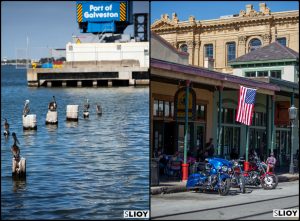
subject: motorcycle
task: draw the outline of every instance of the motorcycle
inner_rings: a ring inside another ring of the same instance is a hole
[[[244,171],[243,176],[245,177],[246,185],[253,185],[257,186],[261,185],[264,189],[274,189],[277,187],[278,183],[278,177],[272,172],[266,172],[267,170],[267,164],[261,161],[256,157],[254,162],[250,162],[248,171]],[[240,161],[243,162],[243,160]]]
[[[231,185],[230,175],[228,173],[231,168],[232,167],[228,166],[228,161],[220,158],[208,158],[207,160],[206,158],[205,170],[201,172],[192,174],[188,177],[188,182],[187,180],[186,188],[189,190],[193,189],[206,190],[211,190],[218,191],[220,195],[224,196],[227,195],[230,189]]]
[[[246,192],[246,188],[245,187],[246,183],[245,179],[243,175],[243,171],[241,167],[241,166],[237,160],[233,160],[231,161],[232,165],[232,171],[230,172],[231,178],[231,185],[234,186],[238,186],[241,192],[244,193]]]

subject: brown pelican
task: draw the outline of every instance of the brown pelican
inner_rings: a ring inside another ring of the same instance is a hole
[[[98,115],[102,115],[102,108],[100,104],[96,104],[96,111]]]
[[[9,135],[9,125],[6,118],[3,119],[5,119],[4,126],[4,135],[7,136]]]
[[[29,100],[26,100],[25,103],[23,111],[24,118],[25,117],[29,114],[30,110],[29,105]]]
[[[17,143],[20,144],[17,138],[15,133],[13,131],[12,136],[14,140],[14,143],[11,148],[11,150],[15,159],[18,161],[20,160],[20,150],[18,146],[17,147]]]
[[[55,96],[53,96],[53,101],[49,103],[48,108],[50,111],[56,111],[57,107],[57,102],[56,104]]]
[[[89,106],[90,108],[89,102],[88,98],[87,100],[86,98],[86,104],[84,104],[84,112],[88,112]]]

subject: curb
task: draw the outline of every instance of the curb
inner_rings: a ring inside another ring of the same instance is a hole
[[[151,195],[166,194],[172,193],[183,192],[187,191],[186,186],[179,185],[181,186],[164,187],[158,187],[151,189]],[[278,178],[278,182],[289,182],[299,180],[299,174],[298,176],[294,176],[290,177],[284,176],[279,175]]]

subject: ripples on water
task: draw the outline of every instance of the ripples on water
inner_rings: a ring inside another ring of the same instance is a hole
[[[31,88],[27,87],[26,74],[25,70],[16,70],[12,67],[1,67],[1,213],[1,219],[123,219],[123,210],[142,210],[149,209],[149,88],[122,87],[118,88]],[[6,140],[3,135],[3,118],[7,118],[10,125],[10,133],[15,132],[20,142],[21,155],[26,158],[27,170],[27,181],[13,181],[11,175],[11,162],[12,156],[10,149],[13,142],[11,136]],[[23,131],[22,124],[22,109],[26,99],[30,100],[31,113],[37,115],[37,131]],[[48,105],[54,94],[58,104],[58,128],[54,125],[45,125],[45,121]],[[79,122],[66,122],[66,104],[79,104]],[[91,103],[89,120],[83,118],[83,106],[86,97]],[[97,116],[95,104],[101,102],[103,109],[103,116]]]

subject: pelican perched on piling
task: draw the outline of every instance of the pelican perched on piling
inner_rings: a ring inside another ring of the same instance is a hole
[[[29,105],[29,100],[26,100],[25,103],[23,111],[23,116],[25,117],[29,114],[30,110]]]
[[[102,115],[102,108],[100,104],[96,104],[96,111],[98,115]]]
[[[90,100],[86,99],[86,104],[84,104],[84,112],[88,112],[90,105],[89,106],[89,101]]]
[[[8,136],[9,134],[9,125],[6,118],[4,118],[5,122],[4,123],[4,136]]]
[[[17,161],[20,160],[20,149],[17,145],[17,143],[20,144],[17,138],[15,133],[13,131],[12,135],[14,142],[11,148],[11,150],[13,154],[14,157]]]
[[[90,117],[89,116],[89,110],[90,104],[89,106],[89,101],[90,100],[86,99],[86,104],[84,104],[84,113],[83,111],[84,118]]]
[[[49,103],[48,108],[50,111],[56,111],[57,107],[57,102],[56,104],[55,96],[53,96],[53,101]]]

